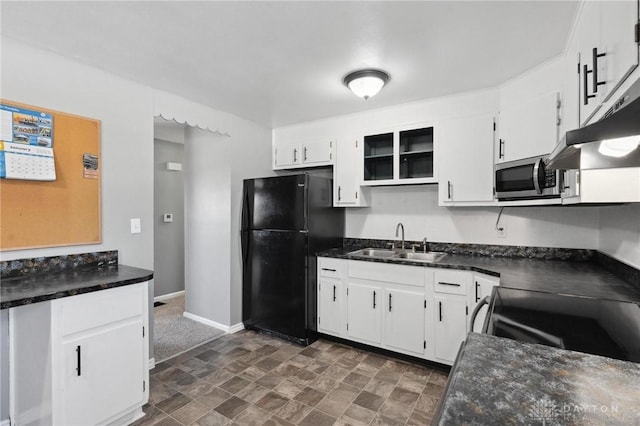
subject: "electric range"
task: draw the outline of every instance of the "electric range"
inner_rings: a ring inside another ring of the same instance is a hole
[[[545,345],[633,362],[640,362],[640,302],[611,300],[504,287],[495,287],[493,293],[483,329],[485,333],[514,340]]]

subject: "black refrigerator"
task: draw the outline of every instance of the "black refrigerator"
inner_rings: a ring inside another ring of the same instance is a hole
[[[241,231],[243,270],[243,321],[245,328],[278,336],[305,346],[316,340],[316,310],[317,290],[315,253],[324,250],[341,246],[344,232],[344,208],[332,208],[332,179],[305,174],[244,180]]]

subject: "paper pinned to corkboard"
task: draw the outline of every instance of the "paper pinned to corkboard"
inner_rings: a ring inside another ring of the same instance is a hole
[[[94,154],[84,153],[83,156],[83,177],[86,179],[98,179],[99,166],[99,162],[98,155]]]

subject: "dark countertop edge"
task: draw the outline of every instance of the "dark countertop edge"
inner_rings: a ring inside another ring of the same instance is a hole
[[[436,425],[442,416],[446,403],[446,399],[449,394],[452,383],[459,368],[460,360],[463,356],[466,348],[467,339],[465,339],[461,344],[457,354],[456,358],[448,376],[450,379],[447,380],[444,390],[440,399],[434,411],[431,426]]]
[[[500,273],[492,270],[483,268],[476,266],[457,264],[449,264],[444,260],[433,262],[429,262],[406,260],[391,260],[383,258],[363,257],[341,253],[341,249],[336,249],[316,253],[317,257],[337,258],[351,260],[374,262],[405,265],[412,266],[432,267],[446,269],[464,270],[482,273],[490,276],[501,277]]]
[[[152,280],[154,275],[153,271],[135,267],[131,267],[124,265],[117,265],[140,272],[140,275],[130,278],[92,285],[87,287],[80,287],[73,289],[68,289],[61,291],[54,291],[50,293],[8,301],[4,301],[0,302],[0,310],[51,300],[88,293],[113,288],[140,283]]]
[[[473,332],[469,332],[461,345],[451,370],[443,393],[436,407],[432,420],[431,425],[439,425],[443,415],[446,410],[448,400],[457,379],[457,374],[464,356],[466,352],[469,339],[482,339],[488,337],[496,341],[507,341],[512,345],[517,345],[523,347],[530,347],[545,353],[552,357],[556,354],[563,353],[577,353],[586,358],[595,359],[600,359],[623,363],[630,365],[636,365],[637,363],[630,361],[624,361],[603,356],[584,352],[578,352],[567,349],[563,349],[535,343],[524,342],[497,336],[481,333]]]

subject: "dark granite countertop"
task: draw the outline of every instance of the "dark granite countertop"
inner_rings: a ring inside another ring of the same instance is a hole
[[[122,265],[100,266],[87,266],[56,272],[26,275],[13,278],[3,278],[0,282],[0,309],[3,309],[80,294],[148,281],[153,278],[153,271]]]
[[[447,387],[432,424],[445,425],[462,425],[467,424],[488,425],[543,424],[582,425],[626,425],[637,424],[640,420],[640,364],[588,354],[521,342],[484,334],[470,333],[449,376]]]
[[[601,266],[589,261],[556,260],[500,257],[478,256],[455,254],[448,254],[440,260],[433,263],[428,263],[405,260],[400,261],[396,260],[365,258],[348,255],[349,249],[338,248],[326,251],[317,254],[318,256],[421,266],[428,267],[467,270],[499,277],[501,286],[523,289],[619,300],[640,301],[640,283],[633,284],[620,278]]]

